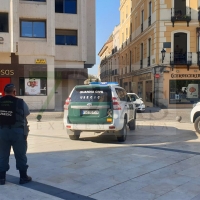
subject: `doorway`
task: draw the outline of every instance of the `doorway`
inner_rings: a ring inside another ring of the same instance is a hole
[[[186,15],[186,0],[174,0],[175,15],[182,16]]]
[[[183,64],[187,63],[187,33],[183,33],[179,32],[181,33],[175,33],[174,36],[174,63],[177,64]]]

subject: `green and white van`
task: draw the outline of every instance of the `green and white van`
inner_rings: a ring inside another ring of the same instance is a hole
[[[127,94],[125,90],[116,83],[98,82],[94,82],[87,85],[83,85],[75,86],[71,93],[67,99],[64,106],[64,117],[63,121],[70,139],[75,140],[79,139],[80,133],[84,131],[98,132],[105,132],[105,131],[109,134],[114,134],[119,142],[122,142],[126,140],[127,132],[127,124],[131,130],[135,130],[136,116],[136,110],[135,105]]]

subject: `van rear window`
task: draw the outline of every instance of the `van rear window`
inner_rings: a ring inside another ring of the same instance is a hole
[[[95,88],[76,88],[73,92],[71,96],[71,101],[74,102],[111,102],[112,98],[111,91],[109,88],[101,88],[97,87]]]

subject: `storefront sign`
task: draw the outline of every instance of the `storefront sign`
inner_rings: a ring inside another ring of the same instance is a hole
[[[0,44],[3,44],[4,42],[4,38],[2,37],[0,37]]]
[[[38,64],[46,64],[46,59],[36,59],[35,63]]]
[[[160,78],[160,74],[155,74],[155,78]]]
[[[1,76],[6,75],[10,76],[14,75],[14,70],[6,70],[2,69],[1,71],[0,69],[0,74]]]
[[[171,74],[171,78],[200,78],[200,74]]]
[[[146,73],[148,74],[144,74],[140,76],[139,75],[139,79],[138,77],[139,81],[151,79],[151,73]]]

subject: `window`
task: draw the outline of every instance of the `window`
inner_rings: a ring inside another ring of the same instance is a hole
[[[45,78],[20,78],[19,81],[19,95],[22,96],[46,96],[47,94],[47,79]]]
[[[73,14],[77,14],[77,0],[55,0],[55,12],[58,13],[66,13]]]
[[[115,89],[117,94],[121,102],[122,101],[127,101],[127,94],[125,90],[124,89],[116,88]]]
[[[151,16],[152,10],[152,4],[153,3],[149,2],[149,18]]]
[[[140,49],[140,54],[141,58],[140,63],[140,67],[142,70],[143,66],[143,44],[142,42]]]
[[[56,43],[56,45],[78,45],[77,37],[78,33],[77,35],[77,30],[66,30],[56,29],[55,33],[56,37],[55,41]]]
[[[151,54],[151,38],[149,38],[148,41],[148,66],[152,65],[151,64],[150,60]]]
[[[150,27],[151,23],[151,17],[152,9],[152,5],[150,1],[149,4],[149,13],[148,24]]]
[[[46,22],[44,21],[33,21],[25,20],[21,20],[21,37],[39,38],[46,38]]]
[[[169,88],[170,94],[169,103],[172,104],[192,104],[200,101],[200,80],[186,80],[182,79],[184,80],[170,80],[170,90]],[[199,78],[198,74],[176,74],[176,77],[186,77],[196,79],[194,78]]]
[[[141,13],[141,32],[143,32],[143,28],[144,16],[144,10],[142,10]]]
[[[86,86],[84,89],[84,87],[82,88],[76,88],[73,92],[71,96],[71,102],[104,102],[110,102],[112,101],[112,97],[111,90],[110,88],[97,87],[90,89],[89,90]]]
[[[0,13],[0,32],[8,32],[9,28],[8,30],[8,13]]]

